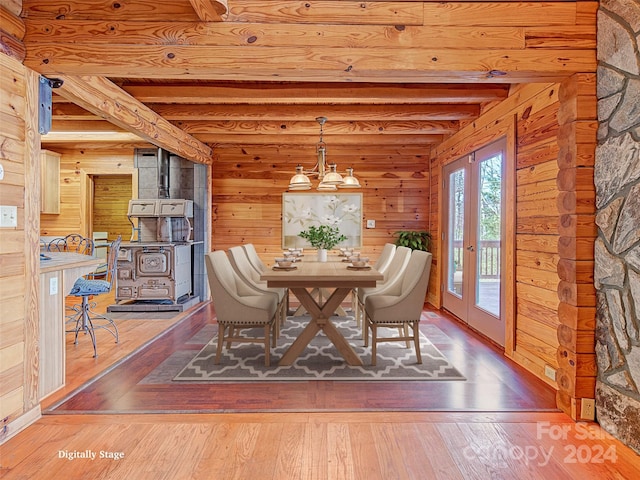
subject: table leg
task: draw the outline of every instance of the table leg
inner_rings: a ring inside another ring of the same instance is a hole
[[[279,365],[285,366],[293,363],[320,330],[322,329],[343,356],[349,365],[361,366],[363,363],[341,333],[336,328],[329,319],[351,290],[350,288],[337,288],[326,301],[318,303],[306,288],[291,288],[291,290],[311,316],[309,323],[280,360]]]
[[[318,303],[322,305],[325,297],[329,297],[330,295],[330,290],[325,288],[319,288],[318,291],[319,298],[319,302]],[[341,306],[342,300],[341,303],[336,307],[335,311],[334,311],[336,315],[342,316],[346,316],[346,312],[345,311]]]
[[[287,350],[279,362],[279,366],[288,366],[292,364],[304,350],[306,347],[321,329],[319,325],[316,322],[310,321],[301,333]]]
[[[311,291],[312,296],[317,295],[318,297],[318,303],[321,304],[323,303],[323,298],[328,295],[328,289],[313,288]],[[300,305],[296,310],[292,316],[304,316],[307,312],[303,305]],[[336,314],[342,316],[347,316],[346,312],[340,304],[336,310]]]

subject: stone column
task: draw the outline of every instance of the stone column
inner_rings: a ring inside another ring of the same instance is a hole
[[[640,453],[640,193],[640,55],[637,50],[640,34],[640,0],[602,0],[598,14],[598,84],[597,88],[599,128],[596,154],[595,175],[598,236],[595,246],[595,262],[594,283],[597,290],[596,333],[596,351],[598,370],[596,389],[596,416],[602,427],[635,450]]]

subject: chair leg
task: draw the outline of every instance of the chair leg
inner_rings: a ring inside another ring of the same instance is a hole
[[[218,340],[217,345],[216,356],[214,362],[217,366],[220,362],[221,355],[224,344],[224,338],[226,327],[226,325],[218,323]]]
[[[116,323],[110,318],[106,316],[95,312],[90,309],[91,317],[94,321],[98,319],[106,320],[108,322],[104,325],[100,325],[98,324],[93,327],[95,328],[101,328],[109,332],[115,339],[115,343],[119,343],[119,334]]]
[[[235,336],[235,327],[232,325],[228,325],[229,333],[228,331],[227,338],[227,347],[228,351],[230,349],[232,345],[232,341],[231,338]]]
[[[360,300],[359,297],[356,297],[357,313],[357,321],[358,325],[362,325],[362,336],[365,341],[365,346],[367,345],[366,341],[366,337],[368,333],[366,330],[367,315],[365,310],[364,305]]]
[[[280,338],[280,331],[281,327],[285,324],[287,318],[288,312],[288,293],[283,299],[280,305],[278,314],[276,317],[275,334],[275,338]]]
[[[110,318],[102,314],[96,312],[91,308],[95,307],[95,302],[89,302],[88,297],[84,296],[82,300],[79,313],[76,322],[74,344],[78,344],[78,333],[81,330],[90,335],[94,352],[94,358],[97,357],[97,346],[95,334],[95,330],[99,328],[104,329],[114,336],[115,340],[115,344],[119,342],[119,334],[116,323]],[[94,323],[95,320],[102,320],[106,320],[107,324],[103,325]]]
[[[408,338],[407,339],[405,343],[407,349],[411,348],[409,336],[409,325],[406,323],[404,323],[402,329],[404,337]],[[414,339],[415,337],[415,331],[414,333]]]
[[[369,330],[371,327],[370,320],[366,314],[366,312],[363,312],[363,322],[362,335],[364,342],[364,347],[368,347],[369,334]]]
[[[274,321],[271,325],[271,345],[274,349],[275,348],[277,344],[276,341],[276,326]]]
[[[420,343],[419,336],[420,338],[419,325],[419,320],[418,320],[414,322],[413,323],[413,329],[415,348],[416,353],[417,361],[418,364],[422,364],[422,361],[420,347]]]
[[[89,334],[92,344],[94,352],[93,358],[97,358],[97,347],[94,328],[89,314],[90,312],[88,297],[82,297],[81,311],[76,321],[74,344],[78,345],[78,334],[80,330],[83,330],[84,332]]]
[[[266,324],[264,328],[264,334],[265,356],[265,366],[268,367],[270,366],[270,336],[269,334],[272,327],[272,324]]]
[[[369,321],[369,325],[371,329],[372,335],[372,343],[371,364],[372,366],[376,366],[377,346],[377,325],[370,322]]]

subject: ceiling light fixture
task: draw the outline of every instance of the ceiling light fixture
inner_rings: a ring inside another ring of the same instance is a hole
[[[316,145],[316,150],[317,160],[315,166],[310,171],[305,171],[302,165],[297,165],[295,175],[291,178],[289,186],[290,191],[310,190],[312,186],[309,176],[317,176],[320,182],[316,190],[323,191],[333,191],[339,188],[361,188],[359,181],[353,175],[353,169],[350,167],[346,169],[346,175],[343,177],[337,170],[337,164],[326,164],[326,145],[323,139],[323,127],[327,120],[327,117],[317,117],[316,120],[320,126],[320,136],[319,141]]]

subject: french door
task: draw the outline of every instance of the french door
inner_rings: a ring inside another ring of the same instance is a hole
[[[505,325],[501,313],[504,307],[503,269],[505,248],[504,229],[504,184],[506,161],[506,141],[503,138],[447,165],[444,169],[445,226],[444,231],[444,277],[443,306],[472,327],[502,346],[505,341]]]

